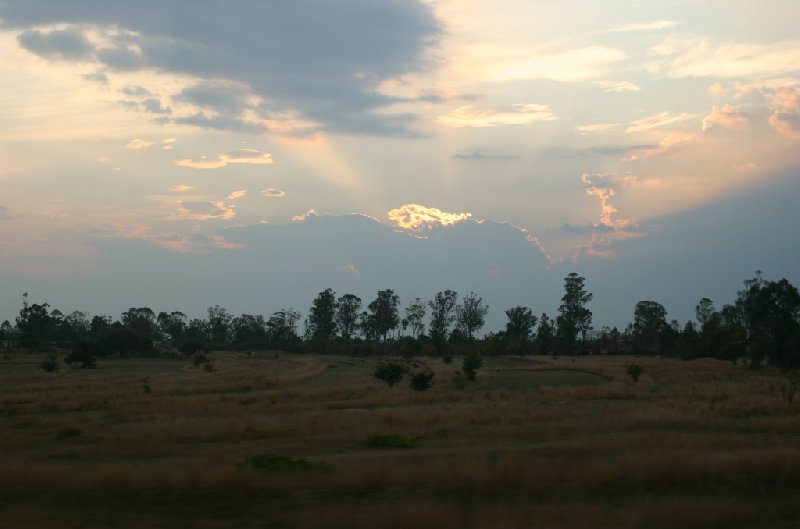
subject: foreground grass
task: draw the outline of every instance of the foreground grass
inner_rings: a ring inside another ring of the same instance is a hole
[[[39,355],[12,355],[0,365],[0,527],[299,527],[414,528],[551,527],[796,527],[800,520],[800,407],[784,398],[785,374],[750,371],[719,362],[636,359],[645,368],[640,383],[633,384],[625,373],[631,358],[487,358],[476,382],[459,391],[452,382],[457,366],[430,359],[415,359],[412,369],[430,368],[437,374],[433,389],[415,393],[404,384],[392,389],[372,377],[378,359],[257,353],[213,355],[215,372],[194,368],[190,361],[104,360],[96,370],[67,370],[49,375],[38,369]]]

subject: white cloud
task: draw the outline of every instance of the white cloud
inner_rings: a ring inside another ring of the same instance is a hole
[[[594,124],[582,125],[576,126],[575,130],[580,134],[589,134],[611,130],[619,127],[622,125],[619,123],[601,123],[599,124]]]
[[[647,23],[633,23],[602,31],[597,33],[603,34],[608,33],[656,31],[670,29],[678,26],[680,22],[668,20],[661,20]]]
[[[185,185],[177,185],[169,188],[169,191],[176,192],[185,192],[195,188],[193,186]]]
[[[399,228],[412,231],[420,231],[426,227],[430,227],[436,224],[447,226],[471,218],[472,214],[467,212],[457,213],[451,213],[445,212],[437,208],[428,207],[417,204],[407,204],[387,212],[388,219],[392,222]]]
[[[684,113],[676,114],[665,111],[658,114],[651,115],[641,119],[632,121],[625,131],[627,133],[643,131],[690,119],[695,117],[695,115],[690,113]]]
[[[512,106],[511,110],[502,110],[486,108],[481,109],[471,105],[462,106],[445,115],[439,116],[438,121],[450,127],[494,127],[504,125],[527,125],[539,121],[548,121],[557,119],[546,105],[534,104],[517,104]]]
[[[265,197],[276,198],[284,197],[286,193],[283,191],[273,188],[269,188],[264,190],[260,193]]]
[[[132,140],[126,145],[126,149],[133,150],[140,150],[148,148],[156,143],[153,141],[145,140],[137,138],[137,139]]]
[[[627,81],[598,81],[594,84],[606,89],[604,90],[607,92],[619,93],[624,92],[638,91],[642,89],[637,85],[631,82]]]
[[[174,161],[177,166],[198,169],[214,169],[224,167],[229,164],[272,164],[273,160],[270,154],[261,152],[255,149],[247,148],[243,148],[233,151],[219,154],[215,159],[211,159],[206,156],[194,159],[183,159]]]

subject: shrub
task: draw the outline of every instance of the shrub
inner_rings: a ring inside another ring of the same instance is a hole
[[[376,433],[362,440],[361,445],[367,448],[378,449],[412,449],[418,447],[418,440],[419,439],[392,434],[380,434]]]
[[[434,372],[425,370],[425,371],[416,373],[411,377],[410,384],[412,388],[417,391],[424,391],[431,388],[433,382],[434,376]]]
[[[626,366],[626,371],[629,376],[635,383],[638,382],[640,377],[644,371],[644,369],[641,365],[637,364],[630,364]]]
[[[194,355],[193,360],[193,365],[196,367],[201,365],[202,364],[206,364],[210,363],[210,360],[208,356],[204,353],[198,353]]]
[[[478,352],[473,351],[468,353],[464,358],[462,366],[462,370],[466,376],[469,381],[474,381],[476,378],[477,370],[481,367],[482,363],[482,358]]]
[[[40,368],[46,372],[50,373],[58,371],[60,366],[57,360],[57,356],[52,354],[45,360],[44,360],[39,364]]]
[[[386,363],[378,366],[374,372],[374,376],[379,379],[382,380],[388,384],[390,388],[400,382],[407,371],[407,368],[397,363]]]

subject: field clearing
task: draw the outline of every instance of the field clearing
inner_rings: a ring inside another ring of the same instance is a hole
[[[99,527],[505,528],[800,527],[800,402],[787,399],[788,374],[769,371],[756,372],[716,360],[683,361],[629,357],[487,357],[476,381],[460,389],[453,379],[461,358],[450,364],[429,357],[403,361],[414,371],[429,369],[436,374],[432,390],[414,392],[405,380],[392,390],[372,376],[377,365],[387,359],[274,353],[213,353],[210,373],[186,360],[101,359],[98,368],[45,373],[37,367],[44,355],[12,354],[0,361],[0,528]],[[633,384],[625,370],[632,361],[645,367],[641,381]]]

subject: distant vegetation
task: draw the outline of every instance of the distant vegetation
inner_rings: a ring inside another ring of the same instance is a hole
[[[471,379],[480,363],[480,355],[517,354],[563,355],[622,354],[671,356],[686,359],[710,357],[736,362],[745,360],[753,369],[768,364],[785,368],[800,368],[800,295],[797,288],[784,279],[768,282],[758,271],[752,279],[746,280],[734,303],[717,309],[711,299],[701,298],[695,307],[696,319],[688,322],[668,321],[665,308],[656,301],[642,300],[633,307],[633,320],[625,329],[592,327],[593,313],[586,307],[593,297],[584,278],[572,272],[564,278],[563,300],[554,318],[544,313],[537,317],[531,307],[516,306],[506,309],[506,330],[478,337],[490,309],[475,292],[462,296],[451,290],[440,291],[428,302],[417,297],[403,309],[393,289],[382,290],[364,307],[362,300],[351,293],[338,296],[331,288],[320,292],[312,302],[305,319],[296,309],[283,309],[269,316],[245,314],[236,317],[218,305],[208,308],[206,319],[191,319],[181,312],[156,312],[149,307],[131,308],[115,319],[105,315],[90,316],[78,310],[67,314],[44,303],[29,303],[27,293],[23,297],[23,306],[14,322],[4,321],[0,327],[0,344],[7,351],[35,351],[66,354],[65,361],[78,368],[95,368],[97,359],[109,356],[192,356],[196,359],[213,350],[273,350],[361,355],[381,354],[406,356],[435,355],[449,361],[455,355],[467,355],[463,373]],[[41,365],[46,372],[59,369],[52,360]]]

